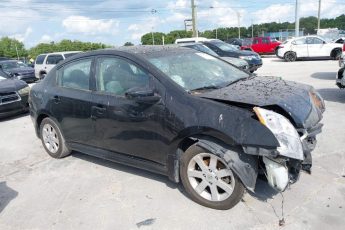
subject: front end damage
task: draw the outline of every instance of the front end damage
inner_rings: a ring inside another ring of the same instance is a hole
[[[298,180],[301,169],[311,174],[312,158],[311,152],[315,149],[316,143],[316,135],[320,133],[323,125],[319,123],[310,128],[302,129],[296,129],[292,123],[285,117],[272,111],[257,107],[254,107],[254,111],[260,123],[268,128],[274,134],[278,141],[280,146],[274,149],[270,149],[248,146],[243,146],[244,153],[261,156],[261,160],[259,165],[261,165],[261,170],[265,175],[270,186],[280,192],[285,190],[289,184],[295,183]],[[322,104],[323,110],[321,114],[324,110],[324,104]]]

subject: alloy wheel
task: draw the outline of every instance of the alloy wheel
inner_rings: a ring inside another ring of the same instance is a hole
[[[188,165],[187,172],[189,182],[195,192],[205,199],[212,201],[223,201],[230,197],[234,190],[235,185],[235,181],[234,176],[231,170],[222,159],[215,155],[208,153],[199,153],[191,159]]]
[[[59,140],[56,131],[53,126],[49,124],[45,124],[43,127],[42,132],[43,141],[46,147],[51,153],[55,153],[58,151],[59,147]]]

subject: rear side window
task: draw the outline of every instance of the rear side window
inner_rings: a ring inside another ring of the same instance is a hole
[[[262,41],[262,43],[266,44],[270,44],[268,43],[270,42],[268,38],[263,38]]]
[[[92,60],[90,59],[84,59],[69,64],[64,67],[61,74],[59,74],[59,77],[58,82],[59,86],[76,89],[89,90],[89,84]]]
[[[50,55],[47,57],[46,64],[55,65],[59,63],[60,61],[64,60],[63,56],[61,55]]]
[[[37,55],[36,62],[34,63],[39,64],[43,64],[44,58],[45,60],[46,55],[39,55],[38,57]]]
[[[296,40],[292,42],[292,44],[297,45],[302,45],[306,43],[306,39],[304,38],[300,38],[302,39],[296,39]]]

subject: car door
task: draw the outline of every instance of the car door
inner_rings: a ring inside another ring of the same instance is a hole
[[[308,45],[308,51],[309,57],[325,57],[330,56],[330,50],[329,52],[326,44],[324,41],[317,37],[307,37],[306,41]]]
[[[291,46],[291,50],[295,52],[296,53],[298,58],[303,57],[308,57],[308,45],[306,43],[306,38],[298,38],[291,42],[292,48]]]
[[[94,144],[100,148],[110,151],[129,155],[165,164],[166,160],[166,153],[162,150],[166,148],[167,139],[164,135],[164,116],[165,110],[164,99],[165,91],[163,86],[150,74],[138,65],[127,59],[117,56],[103,56],[96,59],[96,90],[93,95],[92,112],[92,117],[95,123],[95,135]]]
[[[259,42],[259,38],[254,38],[252,43],[251,47],[254,52],[261,53],[262,51],[260,46],[262,45],[258,43],[261,43]]]
[[[64,60],[63,56],[59,54],[51,54],[53,55],[48,55],[46,59],[45,67],[46,73],[50,72],[51,69],[57,64],[61,61]]]
[[[84,144],[88,145],[91,138],[92,140],[93,133],[93,129],[91,117],[91,98],[90,81],[92,73],[92,58],[87,58],[83,59],[78,59],[67,64],[57,70],[57,85],[48,91],[51,96],[50,110],[52,115],[59,123],[66,141],[71,143]]]

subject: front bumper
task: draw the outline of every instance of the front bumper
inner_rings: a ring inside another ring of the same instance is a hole
[[[263,65],[262,59],[253,59],[248,61],[247,60],[249,67],[249,71],[251,71],[251,72],[255,71]]]
[[[307,129],[297,130],[302,136],[301,138],[304,156],[304,160],[302,163],[302,169],[307,172],[309,173],[311,172],[312,162],[312,157],[311,152],[315,149],[317,141],[316,139],[316,135],[322,132],[323,123],[319,123],[313,127]]]
[[[27,112],[29,110],[28,99],[28,95],[24,95],[26,96],[21,96],[21,100],[17,101],[11,103],[5,104],[0,105],[0,118],[3,118],[21,113]]]
[[[33,75],[20,75],[17,77],[18,79],[26,82],[27,83],[33,83],[37,81],[39,79],[37,78],[36,78],[35,74],[31,74]]]
[[[345,52],[343,52],[343,53],[339,60],[339,67],[341,68],[345,67]]]
[[[344,78],[345,72],[345,67],[344,67],[340,69],[339,70],[336,77],[336,85],[340,88],[345,88],[345,76]]]

